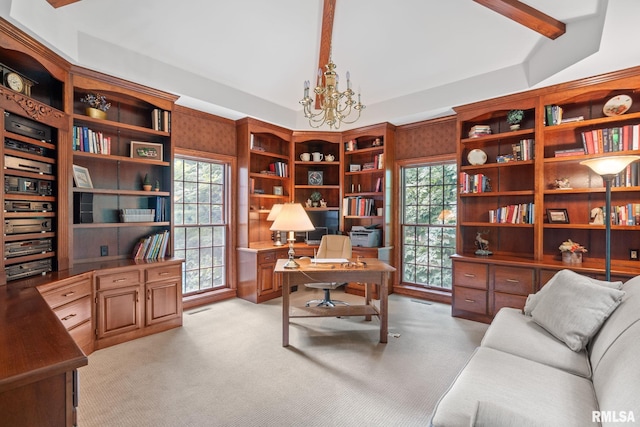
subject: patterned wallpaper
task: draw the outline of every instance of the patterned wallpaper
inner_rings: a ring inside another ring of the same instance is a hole
[[[440,119],[436,119],[397,127],[395,137],[396,151],[396,160],[425,157],[437,155],[456,153],[456,116],[449,116]]]
[[[231,156],[237,156],[236,127],[235,122],[224,118],[190,109],[182,106],[175,105],[172,114],[172,138],[176,147]]]

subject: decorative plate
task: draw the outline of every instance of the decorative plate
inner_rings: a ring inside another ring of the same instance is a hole
[[[621,115],[628,111],[631,106],[632,102],[631,98],[626,95],[620,95],[614,97],[607,101],[603,108],[603,113],[608,117]]]
[[[469,152],[467,157],[470,164],[473,165],[484,165],[487,160],[487,156],[485,152],[479,149],[474,149]]]

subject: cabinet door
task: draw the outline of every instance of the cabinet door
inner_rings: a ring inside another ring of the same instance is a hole
[[[274,261],[273,263],[263,264],[261,263],[258,267],[258,295],[262,296],[277,292],[279,283],[274,278],[274,271],[276,263]]]
[[[177,318],[181,316],[181,299],[182,295],[181,290],[182,285],[180,277],[176,279],[159,282],[147,283],[146,288],[146,306],[145,315],[146,327],[158,323]]]
[[[101,291],[97,293],[97,305],[96,309],[97,317],[97,329],[98,339],[104,338],[140,329],[141,327],[141,320],[140,285],[135,285]]]

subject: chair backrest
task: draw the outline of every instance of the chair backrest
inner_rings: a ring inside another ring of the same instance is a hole
[[[343,235],[324,235],[321,240],[316,256],[318,258],[352,258],[352,246],[350,237]]]

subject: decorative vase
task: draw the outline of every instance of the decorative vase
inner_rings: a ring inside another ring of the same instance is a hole
[[[513,131],[520,129],[520,124],[512,124],[511,126],[510,124],[510,129]]]
[[[146,191],[151,191],[152,187],[152,185],[148,184],[150,185],[143,185],[143,190]]]
[[[103,120],[107,118],[107,114],[106,111],[103,111],[95,108],[89,107],[87,107],[85,111],[87,116],[94,118],[100,119],[104,119]]]
[[[575,252],[566,251],[562,252],[562,260],[564,264],[581,264],[582,262],[582,252]]]

